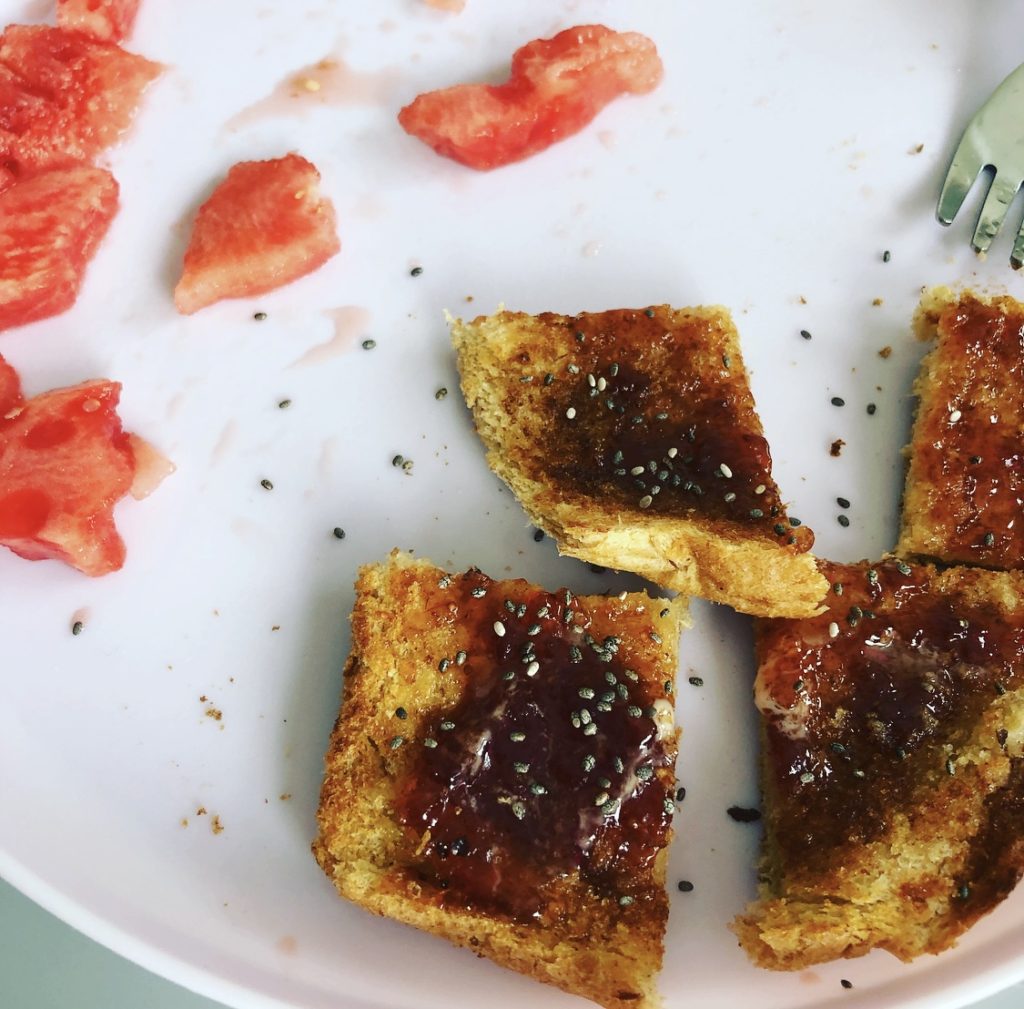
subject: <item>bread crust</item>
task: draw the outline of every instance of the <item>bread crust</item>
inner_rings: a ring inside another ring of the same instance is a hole
[[[451,709],[462,695],[467,680],[455,664],[440,676],[438,659],[469,647],[456,612],[445,617],[437,586],[450,576],[425,561],[414,561],[395,551],[387,564],[361,568],[352,620],[352,652],[346,664],[342,705],[328,747],[313,853],[342,896],[371,911],[434,933],[501,965],[609,1007],[650,1009],[660,1003],[654,984],[661,962],[668,903],[664,888],[668,844],[658,853],[652,871],[658,894],[646,905],[624,908],[597,897],[577,872],[558,884],[556,900],[534,920],[526,922],[456,902],[444,904],[430,885],[408,870],[417,844],[396,814],[398,794],[415,758],[412,741],[422,738],[428,718]],[[686,618],[686,600],[653,600],[641,592],[621,598],[580,597],[593,619],[592,633],[602,634],[617,613],[640,608],[662,639],[656,668],[646,674],[638,663],[638,673],[674,680],[677,638]],[[516,582],[494,582],[495,593],[515,592]],[[677,731],[673,727],[666,737],[674,760]],[[399,730],[408,744],[396,748],[388,744]],[[401,706],[404,716],[397,722],[393,713]]]
[[[839,958],[858,957],[878,947],[905,961],[952,947],[959,936],[1006,897],[1024,873],[1024,697],[1019,678],[1012,689],[993,690],[966,723],[954,711],[946,716],[952,723],[908,759],[925,757],[924,769],[895,791],[884,817],[884,829],[867,836],[827,844],[810,859],[796,859],[783,843],[788,835],[808,830],[809,816],[793,823],[776,774],[769,765],[768,723],[778,710],[763,717],[762,766],[765,830],[760,871],[760,896],[730,926],[753,963],[763,968],[792,971]],[[927,569],[931,593],[949,599],[956,612],[982,612],[1024,627],[1024,575],[965,568]],[[777,622],[772,641],[788,652],[792,640],[815,640],[811,622]],[[781,653],[760,655],[762,670]],[[759,626],[759,647],[763,648],[767,621]],[[804,674],[804,666],[787,675]]]
[[[1004,570],[1024,568],[1024,529],[1018,529],[1019,500],[1024,493],[1024,470],[1019,445],[1024,419],[1024,348],[1020,334],[1024,325],[1024,305],[1008,297],[988,297],[972,292],[939,287],[924,292],[912,324],[918,339],[935,343],[922,362],[913,390],[918,402],[911,440],[905,451],[908,463],[897,554],[953,564],[966,564]]]
[[[582,326],[612,334],[601,352],[601,359],[642,360],[644,344],[657,342],[647,335],[636,336],[635,327],[650,318],[664,336],[689,340],[694,349],[683,374],[666,376],[677,387],[676,399],[686,402],[710,387],[735,398],[746,426],[743,437],[762,438],[762,430],[754,409],[736,333],[726,310],[719,308],[672,309],[660,306],[645,310],[586,313],[574,317],[503,312],[471,321],[452,320],[452,339],[457,352],[462,388],[492,468],[511,488],[533,523],[554,538],[560,553],[611,568],[634,572],[661,586],[727,604],[743,612],[764,616],[806,616],[817,612],[827,587],[807,550],[814,537],[795,521],[791,527],[780,504],[774,522],[787,530],[784,537],[698,510],[658,514],[658,509],[614,499],[602,489],[583,491],[552,471],[552,455],[557,453],[542,406],[545,396],[564,395],[576,345],[572,334]],[[732,434],[724,422],[718,436],[727,444]],[[719,497],[730,489],[724,480],[713,491]],[[763,482],[775,493],[768,468]],[[594,376],[578,376],[579,383]]]

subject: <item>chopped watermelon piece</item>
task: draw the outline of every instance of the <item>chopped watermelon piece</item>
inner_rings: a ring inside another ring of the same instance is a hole
[[[137,500],[142,500],[152,494],[166,478],[175,472],[176,466],[154,446],[144,439],[134,434],[129,434],[129,440],[135,461],[135,471],[130,493]]]
[[[0,356],[0,402],[7,398],[6,408],[0,415],[0,543],[25,559],[58,559],[94,577],[120,569],[126,550],[113,522],[113,506],[130,491],[136,468],[129,435],[124,432],[116,411],[121,387],[116,381],[96,380],[23,400],[11,367]]]
[[[486,170],[526,158],[581,130],[612,100],[625,93],[641,94],[653,90],[662,78],[662,63],[653,42],[639,33],[617,33],[600,24],[569,28],[550,39],[532,41],[514,53],[509,80],[502,85],[466,84],[421,94],[397,116],[402,127],[441,154],[476,169]]]
[[[235,164],[198,212],[184,259],[183,274],[173,293],[177,309],[187,315],[222,299],[252,296],[271,291],[317,269],[340,250],[332,202],[319,194],[319,172],[309,161],[292,152],[279,159]]]
[[[115,42],[123,41],[131,31],[141,0],[57,0],[57,23],[60,28],[79,31],[96,39]]]
[[[52,27],[11,25],[0,36],[0,163],[19,173],[72,162],[89,161],[116,141],[130,125],[144,89],[162,71],[160,65],[125,51],[115,44],[93,40],[80,33]]]
[[[89,262],[118,208],[118,184],[109,172],[88,165],[54,169],[24,178],[0,193],[0,330],[63,312],[74,303]]]
[[[0,355],[0,418],[4,417],[7,413],[21,405],[23,398],[19,377],[14,369]]]

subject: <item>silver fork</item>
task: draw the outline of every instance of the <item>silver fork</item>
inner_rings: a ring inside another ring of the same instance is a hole
[[[982,207],[972,241],[973,248],[980,253],[986,252],[1002,225],[1008,209],[1024,180],[1024,64],[1006,78],[970,121],[957,148],[943,185],[937,208],[938,219],[944,225],[951,224],[980,173],[987,168],[994,168],[995,174]],[[1018,270],[1024,263],[1024,224],[1022,224],[1014,243],[1010,259],[1011,266]]]

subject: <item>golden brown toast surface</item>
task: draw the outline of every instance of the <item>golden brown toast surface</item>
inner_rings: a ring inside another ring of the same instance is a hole
[[[1024,492],[1024,305],[1008,297],[985,299],[969,292],[958,296],[946,288],[927,292],[914,320],[919,337],[937,341],[924,360],[914,389],[919,401],[911,444],[898,554],[1001,569],[1024,568],[1024,522],[1020,521]]]
[[[859,956],[878,946],[907,961],[925,952],[939,953],[1012,890],[1024,869],[1024,576],[963,567],[946,571],[889,560],[875,564],[821,565],[832,585],[827,612],[813,619],[758,621],[756,699],[763,718],[762,769],[765,831],[761,896],[732,926],[754,963],[774,969],[798,969],[834,958]]]
[[[653,1006],[668,907],[664,885],[677,742],[672,695],[685,602],[652,599],[643,593],[608,598],[546,592],[523,581],[493,581],[475,569],[453,575],[395,552],[388,563],[361,569],[342,707],[327,753],[314,854],[341,894],[368,909],[425,929],[499,963],[607,1006]]]
[[[771,472],[771,456],[754,405],[735,330],[726,311],[714,308],[676,310],[663,306],[642,310],[617,310],[568,316],[503,312],[452,326],[464,392],[494,471],[510,485],[534,523],[554,537],[562,553],[642,575],[661,585],[712,599],[755,614],[801,616],[815,612],[826,589],[809,553],[814,535],[787,514]]]

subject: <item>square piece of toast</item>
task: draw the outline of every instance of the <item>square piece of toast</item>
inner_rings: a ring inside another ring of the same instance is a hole
[[[898,555],[939,560],[948,564],[963,563],[1005,570],[1024,568],[1024,442],[1024,305],[1008,297],[984,298],[969,292],[958,295],[941,287],[926,293],[915,317],[915,329],[920,339],[935,340],[935,346],[924,359],[914,389],[919,401],[911,442],[906,451],[909,458]]]
[[[475,568],[454,575],[395,551],[387,564],[364,567],[359,576],[341,710],[327,751],[314,855],[341,894],[366,909],[421,928],[524,974],[610,1007],[654,1007],[669,904],[663,884],[671,829],[677,736],[673,699],[678,640],[687,604],[636,593],[612,597],[579,597],[566,590],[550,593],[521,580],[495,582]]]
[[[451,325],[464,392],[492,469],[513,489],[533,523],[553,537],[562,553],[605,566],[637,573],[660,585],[764,616],[807,616],[817,611],[827,587],[808,552],[814,540],[810,530],[788,516],[771,473],[771,456],[755,408],[735,329],[727,312],[718,308],[673,309],[662,306],[643,310],[617,310],[571,316],[504,312]]]
[[[757,966],[788,971],[881,947],[903,960],[941,951],[1007,896],[1024,872],[1024,575],[962,567],[942,571],[893,559],[873,564],[822,564],[832,586],[826,613],[811,619],[758,621],[756,700],[762,715],[763,846],[760,899],[732,924],[742,946]]]

